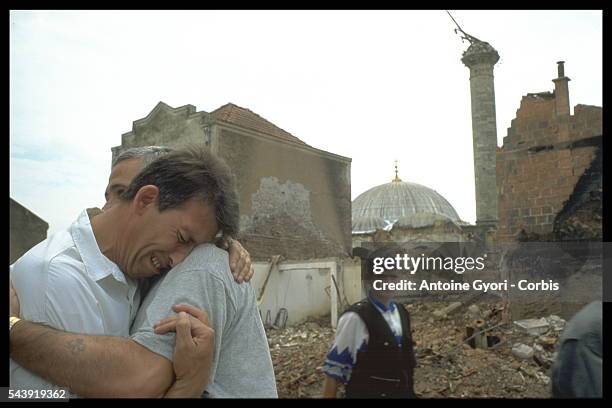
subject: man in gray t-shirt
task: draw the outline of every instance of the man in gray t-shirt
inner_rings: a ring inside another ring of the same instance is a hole
[[[552,369],[552,395],[556,398],[603,398],[602,364],[603,365],[602,321],[603,317],[601,301],[594,301],[579,311],[568,323],[559,340],[558,354]]]
[[[172,315],[171,306],[177,304],[187,304],[207,311],[210,321],[215,332],[215,349],[209,384],[206,390],[210,396],[215,398],[250,397],[277,398],[277,393],[274,373],[266,336],[256,303],[254,291],[250,283],[237,284],[229,272],[228,253],[210,244],[197,246],[188,258],[154,283],[141,305],[131,329],[131,338],[148,349],[163,356],[172,361],[176,333],[171,332],[161,335],[154,333],[154,325],[159,321]]]

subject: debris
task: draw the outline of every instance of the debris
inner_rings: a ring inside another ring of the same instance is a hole
[[[541,336],[536,339],[536,340],[538,344],[542,345],[543,348],[549,351],[552,351],[558,339],[553,337],[545,336]]]
[[[484,321],[482,333],[491,345],[499,339],[499,343],[485,349],[471,348],[467,343],[471,341],[466,336],[467,327],[476,327],[468,307],[466,313],[458,313],[456,308],[447,314],[443,323],[433,316],[434,311],[448,310],[455,298],[445,301],[415,301],[405,306],[410,312],[413,338],[417,363],[415,370],[415,392],[423,398],[545,398],[550,396],[550,380],[545,374],[555,357],[554,351],[560,332],[554,330],[555,318],[550,319],[553,323],[548,325],[548,332],[535,338],[516,325],[502,323],[501,316],[503,301],[497,297],[486,295],[479,299],[477,306],[481,312],[480,320]],[[301,324],[275,330],[266,330],[277,383],[278,396],[282,398],[318,398],[322,396],[325,377],[323,370],[324,361],[335,335],[329,316],[313,318]],[[533,354],[525,359],[515,356],[512,345],[530,349]],[[343,391],[343,387],[339,387],[339,396]],[[463,302],[466,307],[473,303]],[[471,335],[479,332],[475,329]]]
[[[468,307],[468,313],[471,319],[473,320],[477,320],[482,318],[482,316],[480,308],[475,304],[472,305]]]
[[[536,342],[533,344],[534,354],[534,360],[537,364],[545,369],[550,368],[554,362],[554,358],[551,352],[546,351],[544,347]]]
[[[474,327],[472,326],[467,326],[466,329],[466,338],[464,339],[471,348],[476,348],[476,345],[474,333]]]
[[[520,343],[516,343],[512,349],[512,354],[518,358],[523,360],[530,359],[534,356],[534,352],[533,348],[525,344]]]
[[[524,331],[534,336],[544,334],[549,330],[550,326],[549,322],[544,318],[539,319],[526,319],[517,321],[513,321],[515,325],[520,328]]]
[[[474,322],[474,326],[475,330],[479,333],[474,333],[474,339],[475,347],[478,348],[483,349],[487,349],[488,347],[487,338],[485,334],[484,335],[485,324],[484,320],[477,320]]]
[[[464,342],[468,342],[468,344],[477,336],[482,333],[490,331],[505,325],[504,323],[501,323],[494,326],[484,329],[480,331],[476,332],[463,340]],[[466,327],[466,331],[469,331],[468,327],[467,329]],[[472,343],[474,346],[475,347],[475,343]],[[472,332],[474,332],[473,329],[472,327]],[[501,343],[496,343],[499,344]]]
[[[499,315],[500,313],[505,311],[505,309],[503,306],[499,307],[495,306],[483,314],[483,319],[490,319]]]
[[[500,338],[497,336],[491,335],[487,335],[486,337],[487,343],[487,347],[490,348],[496,348],[502,345],[505,342],[502,342]]]
[[[462,306],[462,302],[454,302],[445,308],[439,309],[433,312],[433,315],[439,319],[443,319],[447,318],[449,314],[450,314],[457,309]]]
[[[275,319],[274,323],[272,326],[273,329],[283,329],[286,325],[286,324],[288,317],[288,313],[287,309],[283,308],[280,308],[278,312]]]
[[[534,361],[540,366],[545,369],[549,369],[552,365],[554,363],[554,359],[546,355],[542,354],[534,354]]]
[[[521,366],[520,371],[521,372],[529,376],[530,377],[536,377],[536,370],[532,369],[533,368]]]
[[[552,315],[548,317],[543,320],[546,320],[550,327],[552,327],[554,331],[559,332],[564,330],[566,323],[566,321],[560,317],[555,315]]]
[[[540,371],[539,371],[537,372],[536,373],[536,378],[537,378],[543,383],[547,385],[550,383],[550,378]]]

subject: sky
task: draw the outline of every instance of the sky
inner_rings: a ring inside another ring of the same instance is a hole
[[[398,160],[400,179],[431,187],[450,201],[463,221],[475,222],[475,208],[469,72],[459,59],[468,45],[454,31],[455,25],[444,10],[416,11],[10,11],[10,196],[49,223],[49,234],[68,227],[84,208],[104,205],[104,191],[110,170],[111,148],[121,144],[121,135],[131,130],[133,121],[145,117],[160,100],[173,107],[190,104],[207,113],[229,102],[249,109],[316,148],[351,158],[352,199],[370,188],[393,180],[394,160]],[[465,32],[491,44],[502,57],[494,68],[498,145],[502,144],[524,94],[553,90],[558,61],[564,59],[572,109],[577,103],[602,106],[602,11],[507,11],[449,10]]]

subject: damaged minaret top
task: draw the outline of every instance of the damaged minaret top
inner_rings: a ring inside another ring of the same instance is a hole
[[[483,63],[493,65],[498,62],[499,58],[500,58],[498,53],[489,43],[482,41],[479,40],[475,41],[471,41],[471,44],[465,52],[464,50],[461,61],[467,66],[470,67],[474,65]]]
[[[467,67],[480,63],[487,63],[493,65],[499,61],[499,55],[497,52],[490,44],[475,37],[465,32],[459,25],[447,10],[448,14],[457,27],[454,31],[458,34],[461,33],[461,39],[469,41],[470,45],[467,50],[463,52],[462,61]]]

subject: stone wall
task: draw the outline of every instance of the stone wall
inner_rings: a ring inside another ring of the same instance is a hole
[[[149,114],[144,118],[134,121],[132,131],[122,134],[121,145],[112,148],[112,160],[127,148],[153,145],[175,147],[189,143],[210,145],[210,139],[211,119],[209,114],[205,112],[196,112],[195,106],[187,105],[177,108],[173,108],[160,101]]]

